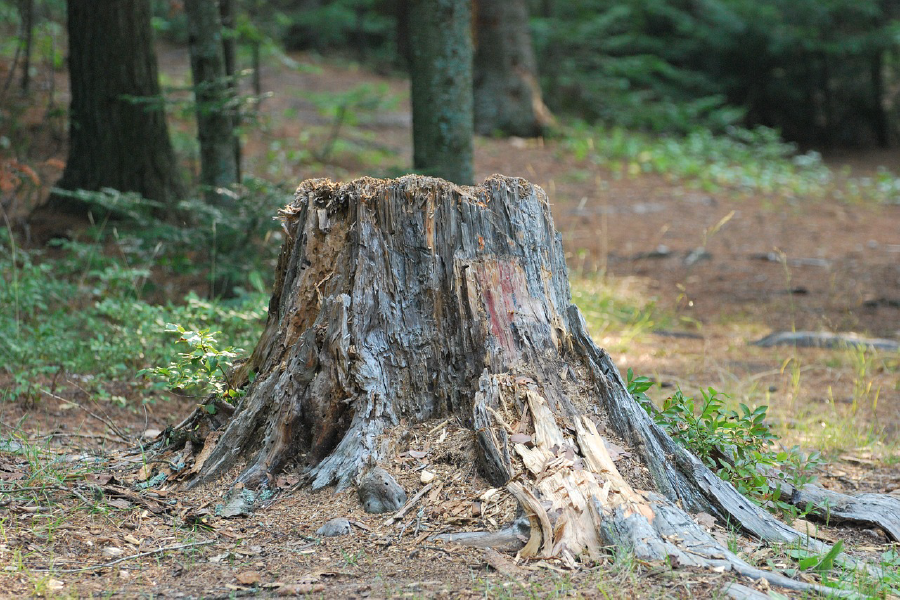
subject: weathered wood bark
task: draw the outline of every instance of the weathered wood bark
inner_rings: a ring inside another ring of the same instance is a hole
[[[460,184],[471,184],[473,180],[473,111],[471,13],[471,0],[411,0],[409,8],[410,36],[410,68],[413,126],[413,160],[415,169]]]
[[[67,4],[71,92],[68,160],[62,177],[56,187],[69,190],[99,190],[105,187],[140,193],[144,197],[170,205],[183,196],[183,187],[178,179],[176,159],[169,140],[158,77],[156,58],[152,44],[149,0],[70,0]],[[82,202],[57,195],[50,198],[50,209],[82,213],[87,208]]]
[[[209,201],[225,205],[230,204],[230,196],[222,191],[237,183],[238,175],[234,135],[234,99],[227,71],[222,35],[222,24],[217,0],[186,0],[185,11],[188,20],[191,67],[195,96],[201,168],[200,182],[204,189],[204,197]]]
[[[531,137],[539,135],[553,123],[553,117],[543,101],[537,73],[537,65],[531,41],[527,3],[523,0],[477,0],[475,5],[476,47],[474,58],[474,109],[475,129],[479,134],[488,135],[499,132],[509,135]]]
[[[703,510],[760,538],[780,542],[802,541],[814,550],[826,548],[781,523],[726,484],[658,427],[631,397],[609,355],[591,341],[581,314],[571,302],[560,237],[554,229],[546,194],[524,180],[493,176],[477,187],[461,187],[433,178],[409,176],[393,181],[362,179],[344,185],[318,179],[304,182],[281,215],[287,234],[279,261],[267,325],[250,359],[234,372],[234,381],[248,381],[250,371],[258,374],[206,458],[194,483],[213,480],[238,465],[237,481],[249,487],[270,485],[272,475],[290,463],[304,466],[307,483],[314,488],[351,485],[359,474],[385,457],[378,438],[388,427],[452,415],[471,426],[486,478],[495,486],[505,485],[521,505],[530,524],[530,540],[519,552],[523,557],[597,557],[604,546],[629,546],[641,559],[669,559],[683,565],[723,567],[797,589],[813,589],[809,585],[757,570],[727,551],[688,515]],[[608,453],[604,435],[632,448],[632,463],[625,477]],[[509,530],[468,543],[515,543],[516,524]]]

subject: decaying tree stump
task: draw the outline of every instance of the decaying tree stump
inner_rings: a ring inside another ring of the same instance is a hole
[[[477,187],[459,187],[439,179],[409,176],[394,180],[361,179],[343,185],[318,179],[304,182],[281,215],[287,235],[280,257],[267,325],[252,356],[233,374],[239,383],[258,373],[214,444],[209,446],[194,484],[215,479],[238,464],[242,469],[237,481],[250,488],[266,484],[288,463],[305,464],[309,485],[346,487],[384,455],[378,436],[404,419],[411,423],[451,415],[471,426],[486,478],[495,486],[506,486],[518,500],[531,524],[529,540],[519,554],[525,557],[598,557],[605,546],[628,546],[643,559],[666,559],[682,565],[719,566],[800,590],[815,587],[755,569],[721,546],[688,515],[703,511],[767,541],[801,541],[813,550],[825,547],[782,524],[725,483],[660,429],[631,397],[609,354],[592,343],[579,310],[572,304],[560,236],[555,232],[546,193],[522,179],[493,176]],[[623,476],[610,456],[603,436],[611,436],[630,447],[636,465]]]

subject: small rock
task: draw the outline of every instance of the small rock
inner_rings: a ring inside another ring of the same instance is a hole
[[[151,428],[146,430],[142,434],[142,438],[146,440],[152,440],[158,437],[162,433],[161,430]]]
[[[120,548],[112,546],[108,546],[103,548],[101,552],[103,556],[113,558],[121,556],[125,552]]]
[[[227,504],[223,507],[217,507],[216,515],[226,518],[241,516],[249,516],[252,512],[254,503],[256,498],[256,494],[250,490],[244,489],[235,489],[230,492]]]
[[[351,523],[345,518],[335,518],[330,520],[323,525],[316,531],[317,535],[325,537],[335,537],[345,535],[352,533]]]
[[[691,266],[700,262],[712,259],[712,254],[702,247],[698,247],[693,250],[685,257],[684,262],[685,266]]]
[[[422,484],[427,484],[431,482],[435,479],[436,475],[432,472],[427,470],[423,470],[420,476],[420,480]]]
[[[376,514],[396,511],[404,505],[407,499],[406,493],[390,474],[383,469],[377,467],[370,470],[360,481],[358,491],[360,502],[366,512]]]

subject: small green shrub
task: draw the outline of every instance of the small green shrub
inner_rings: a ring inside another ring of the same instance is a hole
[[[647,377],[635,377],[630,368],[627,374],[627,387],[632,396],[675,441],[692,452],[721,478],[732,483],[740,493],[771,510],[794,514],[796,509],[791,505],[781,500],[781,482],[800,487],[815,480],[813,472],[820,461],[819,453],[804,455],[797,446],[787,450],[776,450],[778,437],[772,433],[765,421],[768,407],[760,406],[753,410],[743,404],[739,404],[740,412],[726,409],[723,400],[724,395],[712,388],[701,392],[702,402],[697,406],[693,398],[686,396],[679,390],[663,402],[662,409],[657,409],[646,393],[654,385]]]
[[[183,391],[200,395],[214,394],[218,397],[230,403],[243,396],[243,391],[232,384],[228,371],[233,364],[234,359],[244,352],[243,349],[231,347],[217,348],[218,343],[215,336],[220,332],[211,332],[207,329],[195,331],[187,330],[181,325],[168,323],[165,331],[179,335],[176,343],[186,344],[189,349],[178,354],[177,360],[172,362],[166,367],[152,367],[138,373],[145,376],[154,375],[164,381],[169,389]]]

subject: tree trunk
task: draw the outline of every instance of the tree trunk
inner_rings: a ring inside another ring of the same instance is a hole
[[[169,140],[152,41],[149,1],[145,0],[70,0],[67,4],[71,93],[68,161],[57,187],[68,190],[99,190],[105,187],[140,193],[144,197],[170,205],[184,194],[177,176],[177,163]],[[83,213],[87,207],[80,201],[57,195],[51,197],[49,209]]]
[[[34,0],[20,0],[20,13],[22,21],[21,27],[23,35],[22,46],[24,47],[23,54],[23,69],[21,83],[21,88],[22,94],[28,94],[30,86],[30,79],[31,59],[33,47],[34,11]]]
[[[873,132],[880,148],[890,148],[890,129],[889,118],[884,105],[885,100],[884,67],[884,52],[880,49],[876,49],[870,59],[870,65],[871,87],[872,91],[871,98],[872,113],[871,122]]]
[[[234,143],[234,99],[226,70],[219,6],[217,0],[186,0],[185,11],[188,21],[192,76],[194,84],[201,165],[200,182],[204,189],[204,196],[208,201],[224,205],[230,204],[230,196],[220,190],[232,187],[237,181],[238,171]]]
[[[755,569],[722,547],[686,513],[703,511],[768,541],[804,543],[814,550],[825,547],[786,526],[742,496],[669,438],[631,397],[609,355],[590,340],[580,310],[571,303],[561,239],[553,227],[547,195],[524,180],[494,176],[477,187],[461,187],[433,178],[409,176],[394,181],[362,179],[346,184],[314,179],[300,185],[293,203],[280,212],[287,235],[280,257],[267,325],[251,357],[230,378],[247,390],[221,434],[209,435],[194,485],[214,480],[238,466],[241,489],[274,486],[273,475],[289,464],[301,464],[311,488],[350,486],[368,469],[392,458],[378,438],[390,428],[452,416],[472,429],[470,442],[480,456],[483,475],[494,486],[506,485],[522,506],[530,522],[531,538],[519,552],[524,558],[557,556],[571,563],[582,553],[595,559],[606,546],[628,546],[642,559],[668,559],[683,565],[723,567],[800,590],[810,586]],[[607,451],[606,440],[630,447],[633,454],[622,474]]]
[[[414,168],[430,175],[434,175],[461,184],[473,183],[473,122],[471,0],[410,0],[409,12],[411,53],[410,60],[413,124]]]
[[[236,100],[239,94],[239,85],[237,69],[237,45],[236,12],[235,0],[220,0],[220,15],[223,33],[223,56],[230,97]],[[235,181],[239,183],[241,179],[241,147],[239,137],[235,131],[240,125],[240,111],[235,106],[232,122],[233,131],[232,140],[236,172]]]
[[[476,4],[476,51],[474,57],[474,112],[475,130],[480,134],[489,135],[495,132],[525,137],[538,136],[553,122],[553,117],[543,101],[537,71],[537,65],[531,41],[526,0],[478,0]]]

